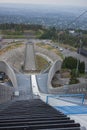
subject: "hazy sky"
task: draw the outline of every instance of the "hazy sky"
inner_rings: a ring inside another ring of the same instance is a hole
[[[26,3],[39,4],[47,4],[51,5],[49,4],[63,5],[70,5],[74,6],[72,5],[77,6],[87,6],[87,0],[0,0],[0,3]]]

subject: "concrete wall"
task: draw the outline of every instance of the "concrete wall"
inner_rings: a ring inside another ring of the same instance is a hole
[[[18,91],[18,86],[16,76],[12,68],[4,61],[0,61],[0,71],[7,73],[6,74],[6,76],[7,74],[12,83],[14,88],[14,91]]]
[[[0,104],[6,102],[10,100],[12,100],[13,92],[13,90],[14,92],[13,87],[8,87],[1,85],[0,86]]]
[[[58,91],[60,93],[63,93],[63,88],[59,87],[61,88],[53,88],[51,82],[56,72],[60,70],[61,68],[61,64],[63,63],[59,60],[55,61],[50,70],[48,74],[48,78],[47,85],[49,94],[50,93],[55,93],[53,94],[57,93],[58,95]]]
[[[47,82],[48,92],[54,94],[82,94],[82,93],[86,95],[86,99],[87,97],[87,83],[82,83],[69,85],[65,85],[57,88],[53,88],[51,84],[52,79],[57,71],[61,69],[61,61],[56,61],[51,68],[48,74],[48,81]]]

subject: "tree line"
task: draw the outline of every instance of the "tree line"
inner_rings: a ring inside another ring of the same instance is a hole
[[[62,64],[62,68],[66,68],[72,70],[76,72],[77,66],[78,63],[78,73],[85,73],[85,62],[82,61],[82,62],[76,58],[71,56],[68,57],[64,57],[66,58],[64,59]]]
[[[2,23],[4,24],[0,24],[0,30],[11,30],[20,31],[29,30],[33,30],[37,31],[38,29],[42,29],[43,28],[42,25],[30,24],[21,24],[7,23]]]
[[[63,61],[62,65],[62,69],[69,69],[70,71],[71,77],[69,83],[70,84],[74,84],[79,83],[79,82],[78,78],[80,74],[84,74],[85,72],[85,62],[82,61],[82,62],[74,57],[70,56],[69,57],[65,57],[65,59]]]
[[[80,43],[80,38],[82,40],[83,44],[83,45],[87,46],[87,31],[83,30],[74,30],[76,31],[72,34],[70,34],[68,29],[66,30],[59,30],[54,27],[53,28],[45,29],[43,33],[40,37],[42,39],[49,39],[54,40],[60,43],[68,44],[75,47],[79,47]]]
[[[46,28],[41,25],[35,24],[22,24],[6,23],[2,23],[4,24],[0,24],[0,30],[2,30],[2,34],[4,31],[4,34],[6,30],[14,30],[17,35],[21,33],[24,34],[22,33],[26,30],[32,30],[38,32],[40,31],[38,30],[42,30],[43,31],[39,33],[41,33],[38,38],[43,39],[48,39],[61,43],[68,44],[75,47],[79,47],[80,45],[80,39],[82,40],[83,46],[84,44],[87,48],[87,31],[85,30],[81,30],[77,29],[79,30],[73,30],[76,32],[72,34],[69,33],[69,29],[63,30],[57,29],[54,27],[52,27]],[[71,28],[70,30],[72,30]]]

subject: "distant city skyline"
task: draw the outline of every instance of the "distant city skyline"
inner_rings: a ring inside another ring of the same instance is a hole
[[[71,6],[69,5],[74,6],[87,6],[87,0],[0,0],[0,3],[23,3],[28,4],[26,3],[31,4],[45,4],[52,5],[56,5],[61,6],[59,5],[64,6],[69,6],[67,5]]]

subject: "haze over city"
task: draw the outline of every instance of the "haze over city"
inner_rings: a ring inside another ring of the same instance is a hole
[[[87,6],[87,0],[60,0],[62,1],[58,0],[43,0],[45,1],[41,0],[31,0],[33,1],[29,0],[2,0],[4,1],[0,0],[0,3],[20,3],[18,4],[23,3],[28,4],[26,3],[31,4],[45,4],[52,5],[56,5],[60,6],[60,5],[64,6],[68,5],[66,6],[70,5],[69,6],[71,5],[72,6]]]

